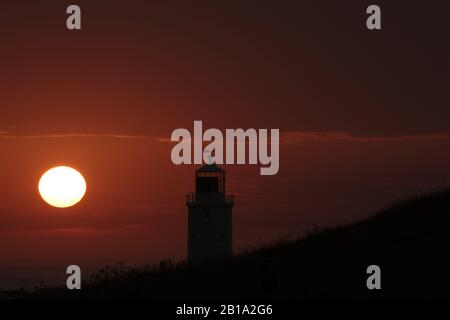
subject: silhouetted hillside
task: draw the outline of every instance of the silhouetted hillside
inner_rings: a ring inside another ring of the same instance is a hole
[[[81,291],[69,291],[65,289],[41,289],[31,297],[51,298],[56,297],[118,298],[159,298],[163,299],[228,298],[415,298],[450,298],[450,288],[450,191],[445,191],[403,202],[381,212],[366,220],[339,228],[321,231],[300,240],[281,243],[220,261],[193,265],[163,263],[159,268],[146,267],[130,270],[120,265],[99,271]],[[381,266],[381,291],[369,291],[366,287],[366,267],[372,264]]]

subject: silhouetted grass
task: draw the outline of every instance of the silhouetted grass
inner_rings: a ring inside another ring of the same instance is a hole
[[[187,299],[254,298],[306,298],[310,299],[323,298],[450,298],[450,292],[450,249],[450,192],[447,190],[401,202],[367,219],[338,228],[314,231],[306,237],[294,239],[281,239],[258,248],[252,248],[230,258],[197,264],[175,263],[168,260],[156,265],[148,265],[140,267],[130,267],[123,263],[106,267],[96,272],[81,290],[70,291],[64,288],[41,287],[23,296],[27,298],[86,298],[90,299],[115,298]],[[369,291],[366,287],[366,268],[372,264],[380,265],[382,273],[382,291]]]

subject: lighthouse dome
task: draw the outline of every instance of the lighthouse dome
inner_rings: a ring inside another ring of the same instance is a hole
[[[197,172],[221,172],[225,171],[214,163],[210,164],[206,164],[197,170]]]

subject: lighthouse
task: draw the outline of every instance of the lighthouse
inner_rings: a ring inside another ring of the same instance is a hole
[[[214,163],[210,163],[203,166],[195,171],[195,192],[187,194],[186,204],[188,208],[188,261],[193,262],[199,262],[232,255],[232,209],[234,205],[234,201],[233,196],[226,194],[225,183],[225,171]]]

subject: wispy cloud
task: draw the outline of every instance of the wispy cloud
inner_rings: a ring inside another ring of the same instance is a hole
[[[67,133],[45,134],[17,134],[11,133],[7,131],[0,131],[0,139],[52,139],[75,138],[97,138],[120,139],[150,140],[153,141],[161,142],[161,138],[157,137],[142,135],[116,134],[108,134],[86,133]]]
[[[309,142],[318,142],[341,141],[367,142],[388,141],[405,141],[432,140],[446,140],[450,139],[450,133],[435,133],[411,135],[387,136],[358,136],[343,131],[333,132],[313,132],[291,131],[282,133],[280,139],[281,144],[293,144]]]
[[[280,130],[280,144],[290,145],[299,143],[314,142],[343,141],[365,142],[388,141],[407,141],[430,140],[446,140],[450,139],[450,133],[434,133],[406,135],[384,136],[380,135],[376,136],[359,136],[343,131],[284,131]],[[170,137],[153,136],[145,135],[124,134],[108,133],[104,134],[100,133],[63,133],[41,134],[21,134],[0,130],[0,139],[53,139],[76,138],[96,138],[115,139],[146,140],[163,143],[176,143],[176,141],[171,141]]]
[[[21,227],[15,228],[11,228],[7,230],[0,230],[0,235],[10,234],[23,235],[38,234],[42,234],[47,236],[52,235],[65,235],[65,236],[82,235],[117,234],[119,232],[134,231],[132,230],[144,229],[148,227],[149,223],[140,223],[138,224],[128,224],[111,226],[107,226],[101,225],[93,227],[94,226],[88,226],[84,227],[82,226],[66,227],[62,226],[58,227],[58,226],[48,228],[43,226],[22,228]]]

